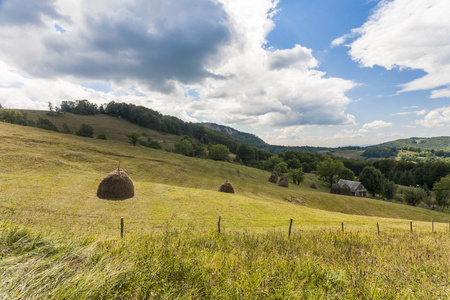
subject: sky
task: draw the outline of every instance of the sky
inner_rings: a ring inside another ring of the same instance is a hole
[[[142,105],[189,122],[213,122],[257,135],[270,144],[298,146],[326,146],[371,145],[401,138],[450,135],[450,1],[446,0],[211,0],[39,0],[0,0],[0,104],[5,108],[47,110],[49,102],[58,107],[62,101],[88,100],[99,105],[113,101]]]

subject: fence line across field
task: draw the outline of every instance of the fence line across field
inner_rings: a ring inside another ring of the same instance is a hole
[[[121,217],[120,222],[120,236],[122,240],[124,236],[124,227],[125,227],[124,223],[124,219],[125,218]],[[292,231],[292,227],[294,219],[291,218],[289,223],[288,236],[290,239]],[[222,217],[220,216],[219,215],[217,224],[217,228],[219,235],[221,232],[221,225]],[[378,222],[376,222],[376,225],[377,235],[380,235],[380,227]],[[434,227],[434,220],[432,220],[431,223],[431,232],[433,233],[435,232]],[[344,222],[341,222],[341,231],[343,235],[345,233],[344,228]],[[410,221],[410,232],[412,235],[413,231],[413,221]],[[448,222],[449,226],[448,229],[450,232],[450,219]],[[253,219],[238,219],[241,220],[255,220]],[[228,220],[232,220],[234,219],[230,219]]]

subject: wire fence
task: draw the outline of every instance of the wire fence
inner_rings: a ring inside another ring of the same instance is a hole
[[[433,219],[431,222],[417,221],[415,222],[421,225],[415,226],[414,221],[407,221],[399,222],[394,226],[384,223],[380,227],[380,222],[372,223],[360,224],[346,223],[342,221],[337,224],[328,224],[321,226],[315,226],[316,229],[322,229],[326,228],[330,229],[334,229],[342,233],[352,231],[356,228],[364,228],[366,231],[373,227],[372,231],[378,235],[384,232],[403,230],[401,231],[405,232],[409,231],[412,234],[416,232],[429,232],[433,233],[438,232],[450,232],[450,219],[448,223],[436,222]],[[253,218],[223,219],[221,215],[217,217],[215,226],[218,233],[223,232],[225,228],[224,223],[228,222],[233,224],[237,221],[259,221]],[[292,218],[290,219],[280,220],[279,225],[273,227],[280,229],[285,228],[288,238],[293,234],[293,229],[296,221]],[[164,224],[157,225],[153,223],[154,228],[166,228],[173,227],[170,220],[164,220],[160,219],[159,221],[165,221]],[[125,230],[125,221],[123,217],[120,220],[120,235],[123,239]],[[254,226],[252,224],[251,228],[271,228],[266,225]],[[206,222],[209,224],[201,227],[213,229],[210,222]],[[189,224],[184,226],[177,226],[174,228],[190,228]],[[210,221],[213,219],[209,218],[206,220]],[[311,227],[306,226],[310,231]],[[429,225],[424,227],[424,223]],[[202,221],[206,221],[204,218]],[[132,220],[130,223],[133,224]]]

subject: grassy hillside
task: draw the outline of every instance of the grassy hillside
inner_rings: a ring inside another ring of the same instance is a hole
[[[112,140],[124,142],[128,142],[127,135],[133,132],[137,132],[141,135],[141,139],[145,140],[148,137],[159,142],[163,147],[163,149],[168,149],[173,148],[173,144],[181,139],[182,137],[171,134],[164,134],[160,132],[139,126],[123,119],[110,116],[104,114],[92,115],[80,115],[68,113],[48,115],[48,111],[24,110],[26,112],[29,119],[36,121],[39,116],[46,118],[56,125],[61,132],[65,122],[68,125],[73,134],[77,131],[82,123],[90,124],[94,129],[94,137],[97,137],[101,133],[105,134],[108,140]]]
[[[449,291],[448,283],[450,244],[448,233],[448,214],[393,203],[329,194],[327,188],[310,175],[301,186],[291,185],[286,189],[267,182],[268,172],[223,162],[192,158],[129,144],[124,140],[97,140],[0,122],[0,299],[172,299],[176,298],[191,299],[285,299],[394,299],[400,297],[411,299],[432,299],[445,298]],[[118,161],[134,181],[136,196],[119,202],[96,198],[96,189],[103,176],[117,167]],[[218,193],[217,189],[224,180],[230,181],[236,190],[235,194]],[[121,241],[119,234],[121,216],[125,221],[125,238]],[[290,218],[294,219],[292,238],[286,237]],[[217,235],[218,215],[222,217],[222,233]],[[414,220],[414,234],[409,233],[409,220]],[[308,188],[313,181],[319,186],[318,191]],[[376,233],[376,222],[380,224],[381,236]],[[345,233],[341,233],[341,222],[345,223]],[[432,218],[435,232],[431,233]]]
[[[442,137],[422,138],[416,137],[412,137],[408,139],[400,139],[384,143],[381,145],[387,145],[399,147],[405,147],[403,146],[410,147],[408,146],[418,147],[422,149],[428,149],[441,150],[450,151],[450,136],[440,136]]]
[[[309,176],[301,186],[292,185],[287,190],[267,182],[269,172],[223,162],[192,158],[115,141],[90,139],[32,128],[0,123],[1,152],[0,165],[0,202],[2,215],[19,223],[47,229],[58,227],[60,232],[79,233],[84,235],[115,234],[119,217],[125,217],[129,231],[150,232],[169,223],[175,226],[188,226],[193,225],[208,228],[214,227],[219,215],[223,218],[223,226],[229,230],[252,229],[284,228],[291,217],[296,220],[295,225],[302,228],[337,227],[342,220],[351,225],[373,224],[378,220],[392,227],[407,227],[408,223],[400,219],[448,222],[449,215],[413,207],[374,200],[332,195],[321,183],[315,182],[319,187],[318,191],[308,188],[315,179]],[[103,176],[117,167],[119,162],[134,181],[136,193],[134,198],[123,201],[107,201],[96,198],[96,189]],[[224,180],[231,181],[236,191],[234,195],[218,193],[217,189]],[[305,203],[300,205],[286,200]],[[386,218],[397,218],[382,221],[381,217]]]

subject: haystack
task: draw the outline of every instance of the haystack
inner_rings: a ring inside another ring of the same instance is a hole
[[[227,181],[223,182],[219,189],[219,192],[230,193],[234,193],[234,190],[231,184]]]
[[[128,175],[120,168],[118,168],[105,176],[101,182],[98,187],[97,194],[98,197],[103,199],[120,200],[130,198],[134,196],[134,186],[132,181]]]
[[[339,184],[336,183],[332,185],[330,193],[336,194],[340,194],[340,188]]]
[[[276,172],[274,171],[271,175],[268,181],[272,183],[277,183],[278,181],[278,176]]]
[[[315,189],[317,189],[316,185],[314,184],[316,183],[312,183],[310,186],[310,188]]]
[[[350,186],[346,184],[344,184],[340,189],[340,193],[341,195],[345,195],[352,196],[352,194]]]
[[[283,176],[280,180],[278,184],[278,186],[285,187],[287,188],[289,184],[288,183],[288,178],[285,176]]]

